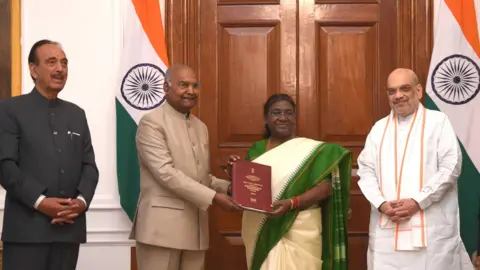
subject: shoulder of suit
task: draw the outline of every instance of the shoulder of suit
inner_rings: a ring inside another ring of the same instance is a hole
[[[165,106],[161,105],[156,108],[145,113],[143,117],[146,117],[146,119],[156,118],[157,117],[165,114],[166,113]]]
[[[191,114],[189,116],[190,121],[195,124],[205,129],[207,129],[207,128],[206,124],[197,117],[195,115]]]
[[[22,94],[24,95],[20,95],[8,98],[1,101],[0,100],[0,105],[7,106],[14,106],[28,102],[29,98],[27,94]]]
[[[61,99],[58,100],[69,109],[79,113],[85,113],[83,108],[82,108],[78,105],[74,103]]]
[[[11,97],[1,101],[0,105],[7,107],[11,107],[22,108],[20,106],[30,102],[33,100],[31,94],[23,94],[17,96]],[[85,113],[83,108],[76,104],[62,99],[58,99],[59,102],[64,106],[70,110],[74,112],[82,113],[84,114]]]
[[[143,124],[148,123],[148,125],[161,126],[165,122],[164,120],[166,112],[165,108],[166,107],[162,105],[158,107],[145,113],[140,119],[140,120],[139,124]]]

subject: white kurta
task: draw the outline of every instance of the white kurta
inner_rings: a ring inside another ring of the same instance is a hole
[[[359,185],[362,192],[371,204],[369,243],[367,258],[369,270],[470,270],[474,269],[460,237],[459,226],[459,214],[457,190],[457,180],[461,171],[462,155],[453,128],[446,115],[439,111],[426,110],[424,134],[424,154],[423,158],[424,166],[423,188],[417,190],[413,189],[406,192],[412,195],[404,198],[414,198],[425,212],[426,236],[426,247],[411,251],[395,250],[395,230],[390,228],[381,228],[379,207],[383,202],[398,199],[380,191],[379,176],[379,149],[387,122],[387,117],[378,121],[369,133],[365,146],[358,159],[359,168],[358,173],[360,177]],[[408,161],[420,159],[409,154],[418,155],[418,151],[412,151],[411,148],[420,147],[420,132],[412,132],[405,157],[402,182],[407,182],[411,179],[420,175],[420,167],[418,163]],[[408,132],[413,119],[409,117],[398,119],[397,140],[397,167],[400,168]],[[394,164],[394,152],[387,155],[384,148],[381,164],[393,163],[390,167],[382,165],[383,175],[393,173],[391,169]],[[389,142],[394,143],[392,132],[387,132],[384,141],[383,147]],[[389,178],[383,177],[383,181],[395,181],[393,176]],[[409,186],[402,184],[402,190]],[[386,173],[385,168],[390,168]],[[419,105],[422,110],[423,106]]]

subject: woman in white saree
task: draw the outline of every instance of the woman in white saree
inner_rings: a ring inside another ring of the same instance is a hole
[[[286,94],[277,94],[270,97],[264,107],[264,113],[267,132],[266,139],[255,143],[249,150],[245,159],[272,167],[272,198],[274,198],[274,211],[266,215],[255,212],[244,211],[242,223],[242,238],[245,245],[249,270],[312,270],[316,269],[333,270],[347,270],[347,260],[346,212],[348,208],[351,177],[351,152],[338,145],[325,143],[305,138],[294,137],[296,118],[294,101]],[[230,166],[240,157],[231,155],[228,164]]]

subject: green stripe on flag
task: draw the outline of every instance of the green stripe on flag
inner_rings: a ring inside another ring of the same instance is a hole
[[[462,173],[458,180],[458,193],[460,213],[460,229],[461,237],[470,256],[478,247],[478,238],[479,222],[478,213],[480,201],[480,174],[465,150],[463,144],[459,141],[462,153]],[[425,94],[424,106],[429,109],[440,111],[428,94]]]
[[[137,124],[135,122],[119,101],[115,98],[116,108],[117,159],[117,176],[120,201],[122,207],[132,221],[135,215],[140,190],[139,179],[140,175],[135,140],[137,128]]]

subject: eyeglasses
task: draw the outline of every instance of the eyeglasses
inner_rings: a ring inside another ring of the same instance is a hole
[[[275,110],[270,112],[270,115],[276,118],[279,118],[285,115],[285,117],[291,119],[296,117],[296,116],[295,112],[291,111],[279,111]]]
[[[404,84],[406,85],[401,85],[400,87],[396,88],[388,88],[386,91],[388,95],[395,95],[398,90],[402,93],[405,94],[411,92],[413,88],[413,86],[408,84]]]

